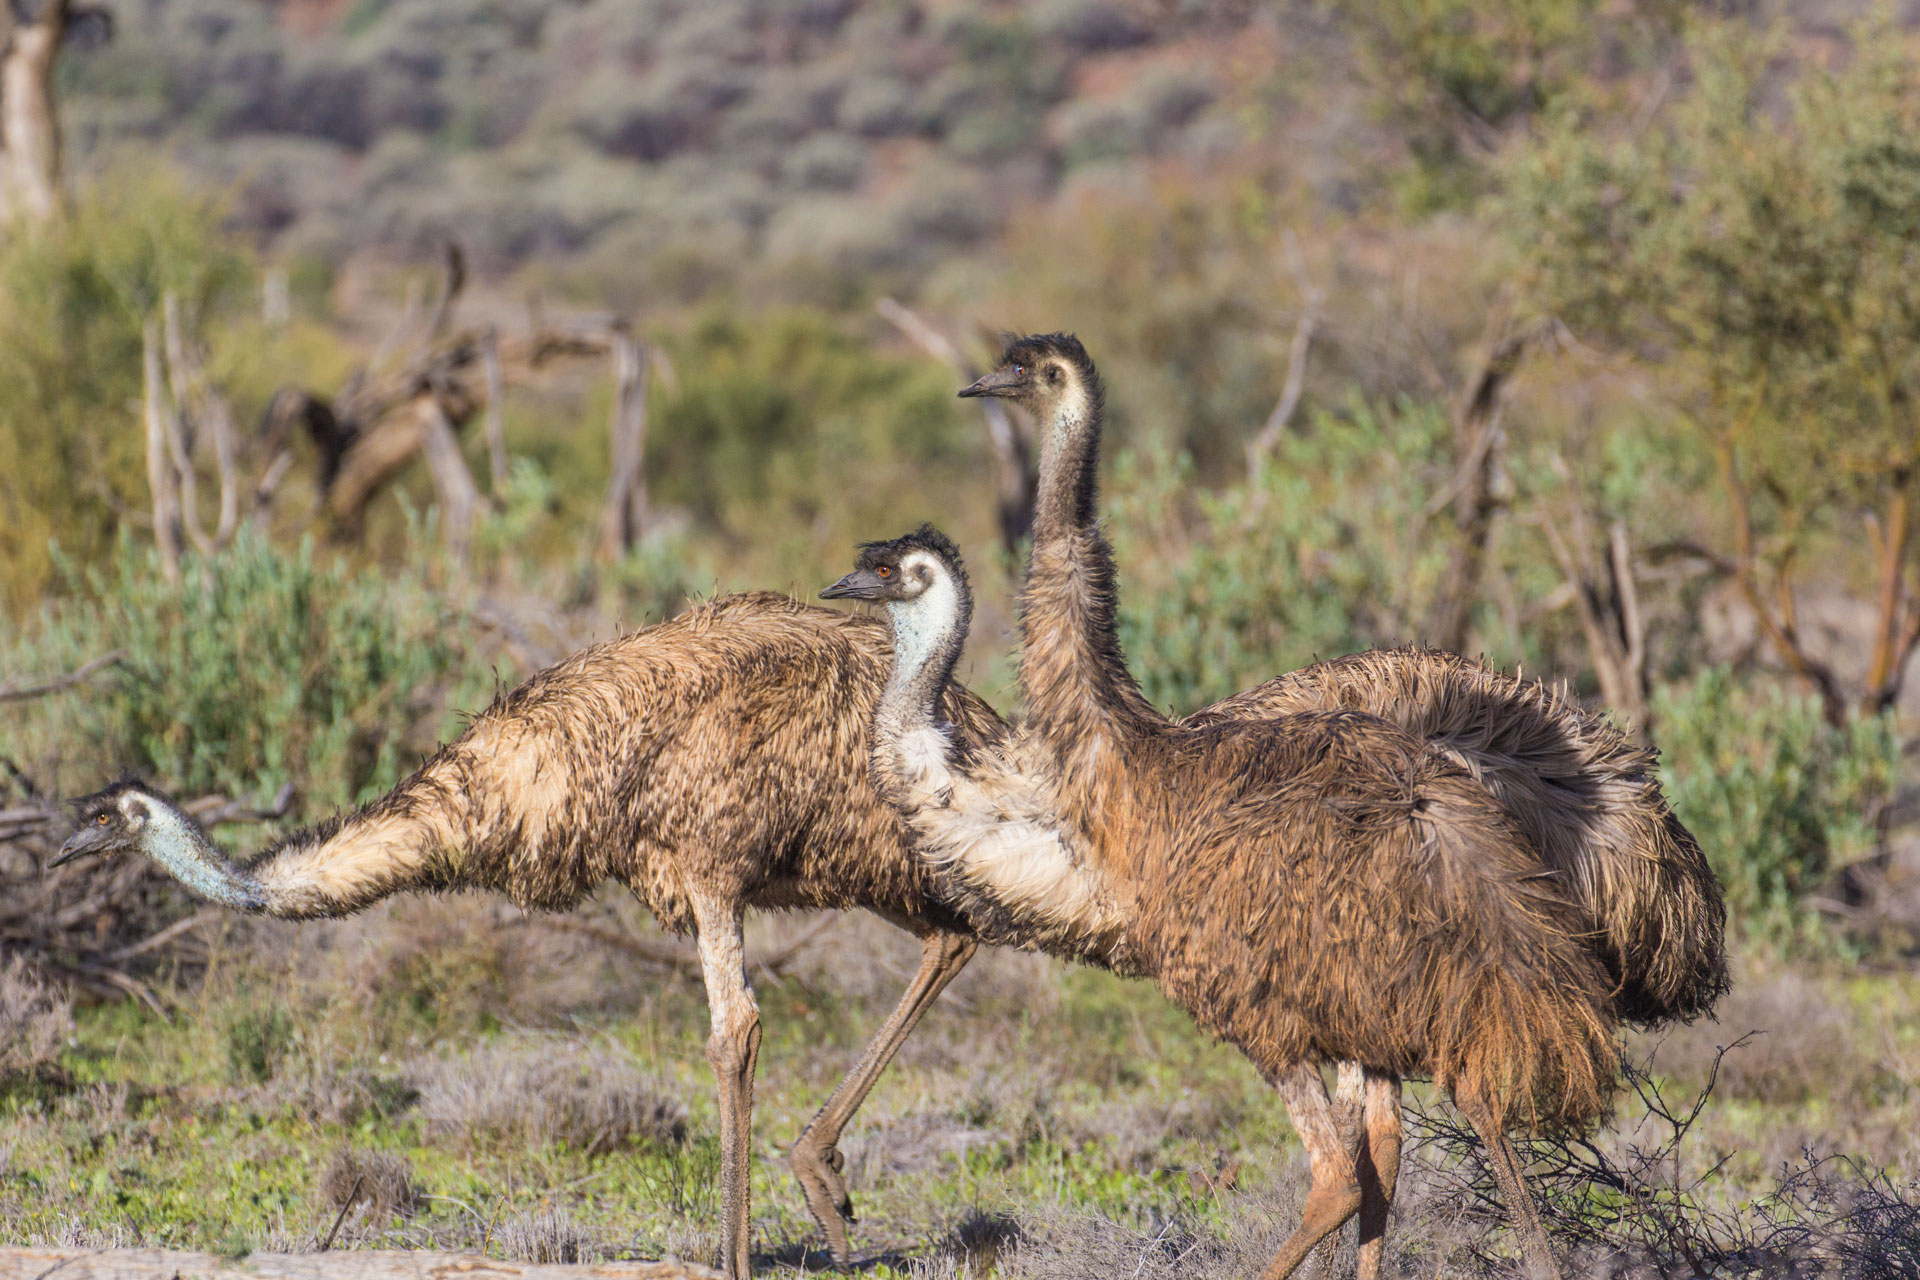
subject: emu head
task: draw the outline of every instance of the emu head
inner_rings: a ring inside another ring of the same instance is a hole
[[[854,599],[900,604],[918,600],[940,582],[955,582],[965,596],[966,572],[956,545],[931,524],[923,524],[918,530],[898,538],[861,544],[853,571],[819,593],[823,599]]]
[[[1007,346],[996,368],[957,393],[964,398],[992,396],[1013,400],[1040,418],[1049,417],[1056,404],[1077,393],[1097,403],[1102,392],[1096,368],[1079,340],[1073,334],[1057,333],[1014,338]]]
[[[101,791],[74,801],[79,824],[49,865],[50,869],[89,854],[108,856],[145,850],[145,838],[155,815],[155,805],[162,802],[140,783],[130,780],[122,780]]]

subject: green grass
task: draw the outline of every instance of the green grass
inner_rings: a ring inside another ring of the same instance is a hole
[[[293,955],[282,934],[228,942],[203,988],[180,992],[171,1022],[129,1003],[80,1010],[61,1064],[67,1080],[19,1085],[0,1097],[0,1239],[112,1238],[209,1251],[311,1246],[335,1217],[318,1188],[327,1162],[344,1147],[402,1156],[423,1199],[412,1218],[350,1219],[342,1245],[504,1249],[503,1234],[528,1215],[559,1210],[605,1256],[701,1255],[717,1211],[717,1138],[699,984],[589,956],[598,983],[578,988],[579,954],[516,965],[511,980],[552,996],[540,1026],[359,996],[343,976],[352,965],[375,991],[393,979],[378,928],[319,924],[318,962]],[[1148,1230],[1168,1220],[1225,1239],[1247,1229],[1247,1199],[1284,1199],[1303,1172],[1283,1107],[1237,1054],[1207,1038],[1145,985],[1020,957],[986,956],[941,1003],[882,1081],[843,1141],[858,1212],[857,1250],[912,1258],[940,1248],[970,1219],[1067,1213]],[[1752,1198],[1803,1137],[1898,1168],[1890,1137],[1919,1124],[1920,1001],[1899,978],[1835,974],[1781,984],[1776,975],[1750,974],[1717,1024],[1669,1035],[1656,1058],[1665,1086],[1684,1097],[1698,1089],[1713,1047],[1765,1023],[1749,1073],[1727,1072],[1687,1158],[1722,1166],[1715,1185],[1732,1199]],[[821,1247],[783,1156],[888,1007],[895,984],[848,996],[834,967],[851,955],[903,970],[912,952],[879,925],[846,923],[810,969],[760,986],[764,1039],[754,1141],[754,1239],[777,1275]],[[561,1138],[528,1143],[434,1122],[435,1075],[475,1053],[517,1046],[542,1054],[611,1053],[687,1114],[685,1141],[638,1140],[597,1155]],[[478,927],[484,903],[459,899],[410,907],[399,923],[415,933],[429,914],[451,931]],[[1238,1170],[1230,1192],[1208,1183],[1223,1167]],[[1404,1224],[1405,1241],[1420,1245],[1418,1221]]]

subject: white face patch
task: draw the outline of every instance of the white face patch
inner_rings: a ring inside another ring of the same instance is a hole
[[[908,583],[926,583],[909,598],[887,603],[896,637],[897,651],[894,680],[903,683],[917,674],[931,658],[939,643],[953,632],[958,623],[960,604],[958,585],[946,565],[930,553],[915,550],[902,559],[899,570]]]

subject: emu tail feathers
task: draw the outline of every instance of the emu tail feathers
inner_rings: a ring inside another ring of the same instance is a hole
[[[1498,671],[1441,649],[1404,648],[1360,653],[1291,672],[1197,714],[1190,723],[1312,710],[1354,709],[1382,717],[1426,741],[1466,769],[1502,803],[1590,922],[1590,944],[1609,969],[1622,1019],[1643,1027],[1692,1019],[1708,1011],[1728,987],[1724,942],[1725,909],[1720,885],[1694,838],[1672,812],[1658,783],[1655,755],[1573,700],[1565,690]]]
[[[1434,1078],[1458,1098],[1476,1100],[1505,1122],[1537,1133],[1585,1129],[1608,1112],[1619,1075],[1615,998],[1604,967],[1584,934],[1585,923],[1553,877],[1543,875],[1522,833],[1479,785],[1458,775],[1434,779],[1424,790],[1429,804],[1417,819],[1426,849],[1434,913],[1428,935],[1436,941],[1425,970],[1422,1006],[1431,1012],[1427,1036]]]

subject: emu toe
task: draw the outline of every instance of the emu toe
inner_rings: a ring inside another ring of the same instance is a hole
[[[844,1270],[851,1266],[852,1255],[846,1227],[858,1221],[843,1176],[845,1156],[836,1146],[816,1147],[804,1133],[790,1154],[790,1164],[810,1212],[827,1236],[829,1249],[837,1268]]]

